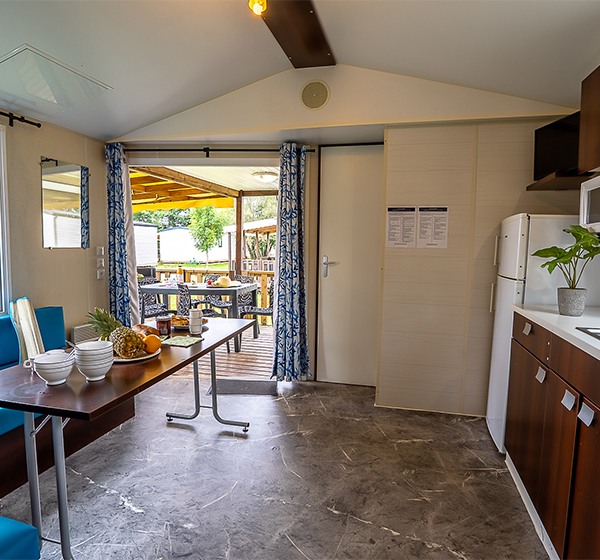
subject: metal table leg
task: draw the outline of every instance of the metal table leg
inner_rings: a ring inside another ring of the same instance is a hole
[[[210,353],[211,359],[211,381],[212,387],[211,392],[212,402],[211,406],[205,405],[201,405],[200,400],[199,378],[198,365],[197,359],[193,363],[195,410],[191,415],[186,415],[174,413],[166,413],[167,419],[170,423],[174,418],[188,420],[193,419],[197,417],[201,408],[207,408],[212,409],[214,418],[219,422],[223,424],[243,427],[244,432],[248,432],[249,423],[222,419],[218,414],[217,395],[216,370],[216,354],[214,350]]]
[[[37,460],[36,437],[34,414],[30,412],[24,412],[24,421],[26,460],[32,520],[32,524],[37,528],[41,549],[42,543],[42,525],[41,506]]]
[[[255,322],[253,326],[253,336],[255,339],[259,337],[258,315],[254,315]],[[252,306],[256,308],[258,306],[257,301],[257,289],[255,289],[252,293]],[[263,301],[263,306],[265,305]]]
[[[222,419],[218,414],[217,401],[217,390],[216,367],[216,354],[214,349],[210,354],[211,360],[211,380],[212,388],[211,392],[213,416],[219,423],[243,427],[243,431],[247,432],[250,424],[248,422],[232,421]]]
[[[199,379],[198,365],[198,361],[196,359],[193,363],[193,376],[194,386],[195,408],[194,412],[190,415],[186,415],[166,412],[167,419],[170,423],[174,418],[189,420],[193,419],[197,417],[199,413],[201,408],[211,408],[206,406],[202,406],[200,402]]]
[[[232,302],[231,315],[232,318],[239,318],[238,303],[238,298],[236,293],[231,298]],[[239,353],[241,349],[241,334],[234,337],[234,351]]]
[[[57,490],[59,521],[62,554],[64,560],[74,560],[71,550],[68,514],[66,472],[63,431],[63,423],[60,417],[52,416],[52,429]]]

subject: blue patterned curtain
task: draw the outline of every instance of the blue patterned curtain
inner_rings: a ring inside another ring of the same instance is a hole
[[[109,297],[110,312],[125,326],[131,326],[130,311],[129,280],[127,262],[126,221],[124,175],[127,171],[123,147],[120,143],[106,144],[105,152],[107,167],[108,221],[108,235]]]
[[[90,247],[89,224],[89,168],[82,165],[81,170],[80,192],[81,208],[81,248],[86,249]]]
[[[272,378],[276,377],[280,381],[290,381],[312,377],[310,370],[307,340],[304,247],[304,178],[307,146],[302,146],[299,155],[296,144],[283,144],[280,149],[280,178],[278,202],[277,245],[277,264],[274,313],[275,352]]]

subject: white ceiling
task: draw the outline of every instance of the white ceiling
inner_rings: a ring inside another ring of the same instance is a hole
[[[244,0],[0,0],[0,57],[26,43],[111,86],[112,90],[52,118],[48,121],[102,140],[114,139],[152,123],[292,67],[261,19],[253,16]],[[580,81],[600,64],[600,0],[313,0],[338,63],[443,82],[571,107],[579,107]],[[205,140],[231,142],[270,141],[274,138],[231,134]],[[382,127],[355,127],[354,132],[368,138],[379,136]],[[335,137],[324,130],[311,131],[312,138],[325,143]]]

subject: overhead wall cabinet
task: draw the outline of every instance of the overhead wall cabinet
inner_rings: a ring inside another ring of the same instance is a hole
[[[578,169],[572,170],[561,169],[549,170],[547,175],[534,177],[534,182],[528,186],[526,190],[578,190],[582,182],[586,180],[600,170],[600,66],[583,80],[581,87],[581,97],[578,128],[579,128],[578,147]],[[563,135],[558,134],[558,143],[567,139],[566,149],[560,148],[561,157],[567,157],[575,144]],[[568,120],[577,115],[577,113],[541,128],[546,128],[550,131],[551,127],[560,128],[561,121]]]
[[[597,499],[597,466],[600,461],[600,387],[595,381],[600,371],[600,362],[562,338],[516,313],[514,319],[505,447],[508,457],[514,467],[558,556],[569,560],[600,558],[600,534],[597,530],[600,517],[600,504]]]
[[[581,88],[581,99],[579,149],[579,172],[582,173],[591,171],[600,168],[600,67],[583,80]]]

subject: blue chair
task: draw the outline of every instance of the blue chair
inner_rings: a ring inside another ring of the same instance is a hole
[[[33,526],[0,516],[0,560],[38,560],[40,557],[40,544],[37,529]]]
[[[58,349],[66,346],[63,308],[59,306],[34,309],[45,350]],[[16,331],[9,315],[0,317],[0,370],[21,363],[20,344]],[[0,408],[0,435],[5,433],[23,424],[24,418],[23,412]]]

